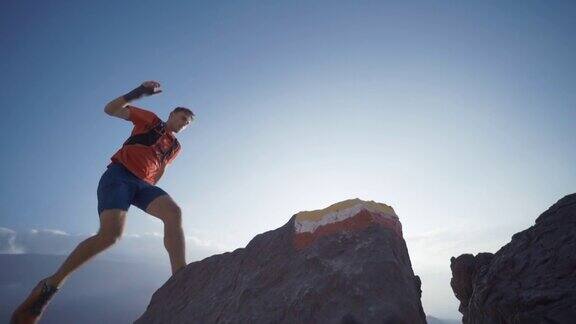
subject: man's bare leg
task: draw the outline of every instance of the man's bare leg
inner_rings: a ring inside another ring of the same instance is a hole
[[[175,274],[177,271],[186,266],[185,253],[185,239],[182,227],[182,215],[181,210],[177,204],[172,199],[169,195],[163,195],[153,200],[149,205],[146,210],[147,213],[162,220],[164,224],[164,245],[169,255],[171,266],[172,274]]]
[[[184,233],[181,224],[164,223],[164,245],[169,255],[171,266],[172,274],[176,273],[180,269],[186,266],[185,253],[185,242]]]
[[[42,302],[43,306],[39,314],[30,313],[30,308],[37,303],[41,294],[44,279],[48,285],[59,288],[71,273],[94,256],[112,246],[120,237],[125,223],[126,211],[113,209],[115,210],[105,210],[100,215],[100,231],[95,235],[90,237],[79,244],[60,267],[52,276],[43,279],[34,287],[29,295],[26,299],[14,312],[10,323],[36,323],[40,318],[46,304]]]
[[[78,244],[78,245],[56,272],[48,279],[48,283],[58,287],[62,285],[71,273],[77,269],[96,255],[114,245],[121,237],[124,228],[127,211],[119,209],[103,210],[100,216],[100,228],[98,233],[90,237]]]

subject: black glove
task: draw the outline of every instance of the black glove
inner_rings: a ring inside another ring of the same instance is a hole
[[[133,100],[139,99],[145,96],[148,96],[162,92],[162,90],[157,89],[156,91],[154,87],[150,87],[144,86],[143,84],[122,96],[126,102],[134,101]]]

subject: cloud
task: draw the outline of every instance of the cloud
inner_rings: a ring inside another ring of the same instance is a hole
[[[85,238],[81,235],[71,235],[63,231],[54,229],[30,229],[25,231],[19,232],[16,235],[16,243],[23,247],[25,253],[52,254],[64,254],[68,253],[80,242]]]
[[[19,246],[15,241],[17,234],[16,232],[8,228],[0,227],[0,253],[5,254],[19,254],[24,253],[23,247]]]
[[[30,253],[60,255],[69,255],[77,245],[96,233],[86,234],[70,234],[58,229],[31,229],[18,232],[8,228],[0,227],[0,253],[5,254]],[[157,232],[138,233],[124,234],[118,243],[97,256],[109,259],[125,260],[129,259],[142,261],[161,262],[168,262],[169,258],[164,246],[164,234]],[[186,235],[186,253],[188,263],[226,250],[223,246],[212,241],[202,239],[194,235]]]
[[[38,230],[36,229],[32,229],[29,231],[33,234],[45,234],[64,235],[68,235],[68,233],[64,232],[65,231],[50,229],[42,229]]]

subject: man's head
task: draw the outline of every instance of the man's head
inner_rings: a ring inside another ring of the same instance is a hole
[[[168,119],[166,123],[167,123],[167,128],[171,131],[177,133],[181,131],[187,127],[187,125],[193,121],[195,116],[193,112],[189,109],[184,107],[176,107],[170,114]]]

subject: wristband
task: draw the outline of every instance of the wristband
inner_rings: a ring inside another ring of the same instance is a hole
[[[149,88],[142,85],[140,85],[140,86],[125,94],[123,97],[126,102],[129,102],[133,100],[138,99],[144,96],[152,94],[154,90]]]

